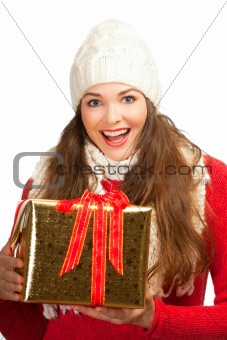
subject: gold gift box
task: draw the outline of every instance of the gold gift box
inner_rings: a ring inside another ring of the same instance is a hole
[[[93,216],[92,213],[80,261],[77,267],[59,277],[59,273],[65,258],[72,232],[77,212],[77,210],[69,214],[62,213],[55,210],[56,205],[58,201],[39,199],[29,200],[23,212],[19,222],[11,238],[11,245],[15,248],[14,255],[24,260],[24,268],[18,272],[24,277],[24,282],[23,291],[21,295],[21,301],[27,302],[38,303],[81,304],[90,306],[92,251],[92,238]],[[147,272],[151,208],[145,207],[129,206],[123,210],[123,265],[124,271],[122,276],[117,273],[108,259],[106,259],[105,306],[133,308],[144,308],[145,287]]]

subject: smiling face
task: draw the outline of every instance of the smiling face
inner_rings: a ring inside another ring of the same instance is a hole
[[[108,158],[118,161],[126,159],[135,151],[138,140],[146,120],[147,114],[147,109],[145,97],[140,91],[128,85],[117,83],[107,83],[96,85],[88,89],[83,96],[81,103],[81,113],[84,126],[90,138]]]

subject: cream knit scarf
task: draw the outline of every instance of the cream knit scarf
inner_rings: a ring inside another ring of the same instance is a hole
[[[131,156],[126,160],[122,161],[113,161],[104,156],[100,150],[94,145],[87,142],[85,146],[86,160],[93,170],[95,165],[102,166],[103,172],[97,171],[96,175],[98,182],[94,192],[98,194],[104,194],[105,191],[100,182],[104,179],[124,180],[124,175],[130,167],[136,164],[138,157],[137,153]],[[194,181],[200,181],[194,193],[194,203],[203,222],[204,220],[204,208],[206,189],[206,184],[209,180],[209,175],[205,171],[203,157],[203,155],[200,160],[198,169],[195,167],[194,176]],[[155,209],[152,207],[152,215],[150,233],[149,256],[149,260],[148,267],[150,268],[158,261],[158,249],[159,241],[157,236],[158,234],[158,227]],[[169,296],[173,288],[174,283],[168,292],[164,292],[162,287],[165,271],[163,268],[163,271],[156,274],[149,280],[149,287],[154,297],[160,299]],[[35,184],[41,184],[42,180],[47,164],[47,157],[41,157],[39,162],[32,177]],[[53,304],[44,304],[44,316],[48,319],[56,318],[58,306]],[[178,286],[176,293],[180,296],[186,294],[191,295],[194,289],[193,280],[179,287]],[[193,218],[195,228],[198,233],[202,232],[204,225],[196,215]],[[182,151],[188,165],[192,164],[192,154],[190,150],[183,149]],[[30,191],[29,198],[39,197],[39,191],[37,197],[37,190],[34,189]],[[73,309],[69,306],[60,305],[59,308],[65,314],[66,310]],[[91,178],[90,185],[94,185]],[[201,169],[203,169],[203,173],[201,173]]]

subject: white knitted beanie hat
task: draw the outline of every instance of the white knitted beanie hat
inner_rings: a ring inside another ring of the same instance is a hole
[[[133,86],[139,90],[157,107],[161,99],[161,88],[159,83],[154,59],[151,52],[146,44],[134,29],[132,25],[116,20],[108,20],[92,28],[83,44],[79,49],[75,57],[74,62],[71,68],[70,79],[70,83],[72,104],[75,111],[82,97],[86,90],[95,85],[103,83],[117,82]]]

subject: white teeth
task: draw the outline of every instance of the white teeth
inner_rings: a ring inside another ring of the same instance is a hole
[[[103,134],[106,136],[118,136],[122,134],[124,134],[129,130],[127,129],[121,129],[123,130],[113,131],[103,131]]]

